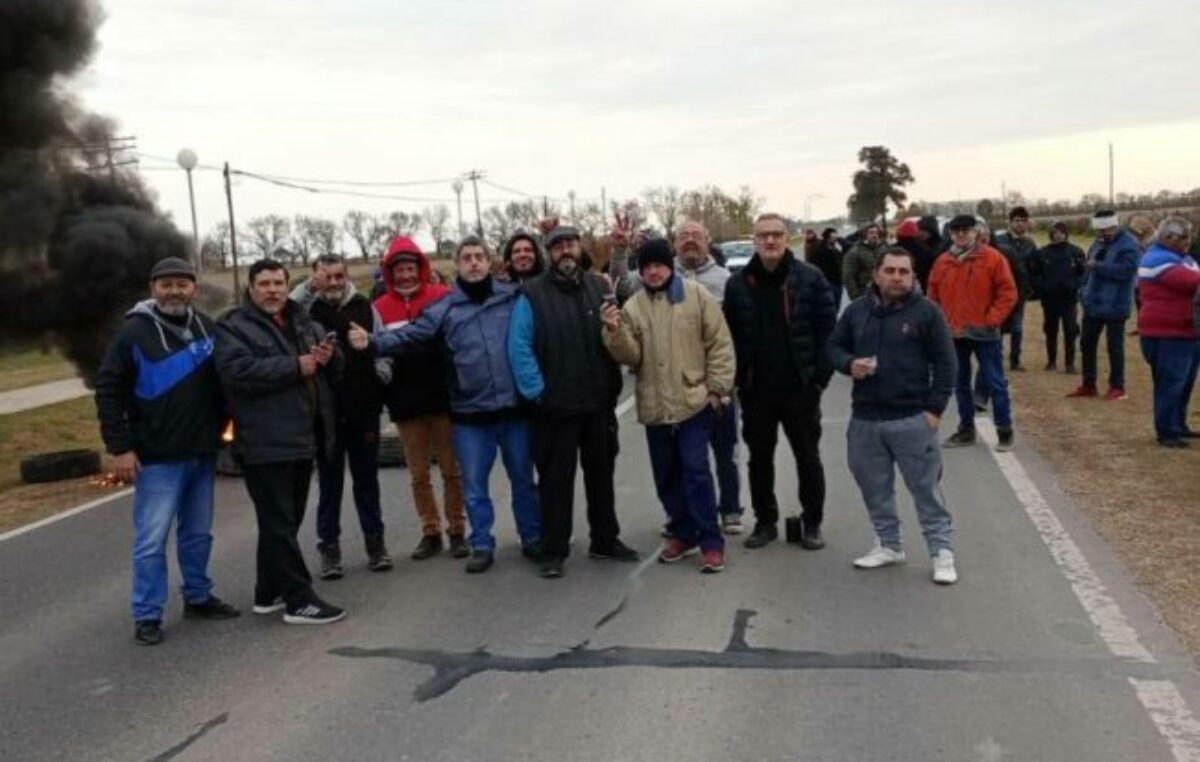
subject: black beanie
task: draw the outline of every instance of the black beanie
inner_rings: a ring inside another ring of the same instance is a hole
[[[647,241],[638,252],[638,265],[639,271],[646,265],[652,263],[659,263],[671,269],[674,269],[674,256],[666,239],[660,238],[655,238]]]

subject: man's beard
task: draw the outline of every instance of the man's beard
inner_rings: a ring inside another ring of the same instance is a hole
[[[156,300],[156,307],[162,314],[173,317],[182,317],[187,314],[190,304],[185,300]]]
[[[287,301],[280,301],[277,303],[271,304],[266,302],[258,303],[256,306],[263,312],[269,315],[273,315],[281,313]]]
[[[336,305],[341,303],[344,298],[347,290],[343,287],[342,288],[332,289],[327,289],[321,292],[321,297],[325,302]]]
[[[555,263],[556,270],[561,274],[568,277],[573,277],[578,270],[578,262],[572,257],[564,256]]]

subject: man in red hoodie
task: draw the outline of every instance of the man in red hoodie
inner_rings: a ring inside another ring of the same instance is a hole
[[[412,554],[414,560],[427,559],[443,550],[442,525],[431,482],[431,448],[436,449],[444,487],[443,503],[450,551],[455,558],[466,557],[470,552],[464,538],[466,525],[460,473],[452,442],[445,365],[440,353],[426,353],[417,356],[391,359],[392,371],[386,394],[390,416],[397,426],[411,476],[414,501],[422,524],[422,538]],[[429,306],[449,294],[449,288],[433,282],[430,262],[410,237],[397,237],[391,241],[381,269],[386,290],[373,304],[385,330],[395,329],[413,321]]]

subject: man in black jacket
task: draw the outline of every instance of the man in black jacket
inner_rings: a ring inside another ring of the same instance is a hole
[[[842,264],[843,252],[838,248],[835,228],[828,227],[823,230],[808,262],[822,272],[829,285],[834,305],[835,313],[840,309],[843,288],[842,279]]]
[[[251,265],[248,275],[247,300],[221,318],[217,327],[216,359],[221,381],[232,407],[236,433],[233,452],[241,460],[245,483],[256,510],[259,529],[254,613],[267,614],[284,609],[283,622],[294,624],[322,624],[341,620],[346,612],[319,599],[314,592],[297,537],[304,515],[317,448],[331,448],[336,421],[332,383],[341,372],[342,356],[334,340],[295,303],[288,298],[288,273],[281,263],[264,258]]]
[[[1028,234],[1030,229],[1030,219],[1028,211],[1022,206],[1016,206],[1009,212],[1009,229],[995,236],[994,246],[1004,253],[1009,262],[1018,291],[1018,300],[1003,329],[1010,334],[1010,370],[1020,372],[1026,371],[1021,361],[1024,310],[1026,301],[1035,296],[1029,275],[1030,260],[1037,250],[1037,245]]]
[[[350,350],[345,340],[351,323],[378,326],[371,304],[349,280],[344,259],[336,255],[322,255],[313,261],[313,277],[293,290],[292,296],[337,342],[346,356],[344,374],[334,389],[335,428],[331,433],[331,447],[319,449],[317,455],[320,494],[317,507],[317,530],[322,579],[338,579],[343,573],[340,540],[340,519],[347,459],[353,481],[353,495],[371,571],[381,572],[393,569],[393,562],[385,546],[378,474],[379,434],[383,400],[383,389],[376,362],[369,352]]]
[[[820,529],[824,512],[825,478],[819,452],[821,429],[820,399],[833,371],[825,350],[836,319],[829,288],[819,270],[798,260],[787,247],[786,225],[781,215],[763,214],[754,224],[755,254],[745,268],[734,274],[727,284],[723,310],[733,338],[737,359],[737,387],[743,410],[743,435],[749,449],[749,478],[756,525],[744,546],[759,549],[778,537],[778,506],[774,490],[774,453],[781,424],[795,457],[802,510],[802,547],[815,550],[825,546]]]
[[[620,540],[613,485],[616,433],[612,413],[622,385],[620,371],[601,341],[600,310],[606,298],[616,299],[603,277],[582,270],[579,232],[574,227],[560,226],[547,235],[552,265],[546,273],[525,283],[513,311],[508,334],[508,356],[520,395],[535,404],[537,413],[534,419],[534,456],[538,471],[542,527],[540,573],[545,578],[561,578],[572,532],[576,462],[582,465],[591,538],[590,558],[635,561],[639,555]]]
[[[213,359],[214,329],[211,319],[190,307],[196,288],[194,268],[184,260],[169,257],[153,265],[150,281],[151,299],[139,303],[126,314],[126,320],[112,340],[96,379],[95,396],[102,437],[120,479],[135,484],[134,510],[133,575],[131,602],[137,644],[154,645],[164,640],[160,622],[168,596],[166,546],[172,523],[178,524],[176,540],[186,618],[226,619],[238,616],[239,612],[212,594],[207,569],[212,544],[213,492],[216,454],[219,444],[224,405]]]
[[[839,371],[854,378],[852,417],[848,429],[848,463],[860,488],[878,540],[872,550],[853,562],[857,568],[870,569],[905,562],[895,498],[894,473],[897,466],[911,494],[934,567],[932,580],[943,585],[958,581],[952,548],[952,524],[940,486],[942,465],[937,430],[955,383],[956,359],[951,332],[940,309],[914,289],[915,260],[911,253],[897,246],[885,250],[875,273],[875,282],[867,298],[853,303],[838,322],[829,346],[830,361]]]
[[[1032,286],[1040,301],[1044,312],[1043,328],[1045,335],[1047,358],[1046,371],[1057,371],[1058,339],[1060,324],[1064,341],[1065,373],[1076,374],[1075,361],[1076,342],[1079,332],[1077,317],[1078,293],[1080,283],[1085,271],[1086,256],[1083,250],[1069,242],[1069,228],[1064,222],[1055,222],[1050,229],[1051,243],[1035,252],[1030,260],[1030,277]]]

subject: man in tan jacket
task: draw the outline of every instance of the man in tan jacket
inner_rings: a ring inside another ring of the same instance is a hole
[[[659,554],[659,561],[670,564],[701,551],[701,572],[714,573],[724,569],[724,542],[718,522],[715,489],[708,459],[708,444],[718,412],[733,390],[735,359],[731,337],[719,304],[703,287],[674,273],[672,251],[664,239],[649,240],[638,255],[642,286],[619,311],[611,302],[602,309],[603,342],[614,359],[633,368],[637,376],[636,393],[639,422],[645,424],[656,491],[670,519],[668,530],[670,535]]]

